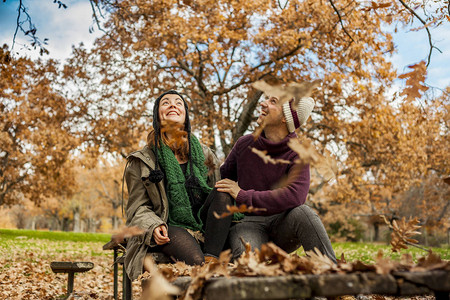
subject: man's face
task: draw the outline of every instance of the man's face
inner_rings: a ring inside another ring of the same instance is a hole
[[[261,109],[260,115],[257,120],[257,124],[261,126],[264,122],[264,126],[279,125],[283,124],[285,126],[283,121],[284,117],[282,110],[282,106],[277,98],[272,96],[268,98],[264,101],[260,103]]]

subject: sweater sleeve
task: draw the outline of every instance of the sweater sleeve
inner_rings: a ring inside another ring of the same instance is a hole
[[[220,168],[221,178],[223,179],[227,178],[232,180],[237,181],[237,154],[239,151],[237,150],[239,146],[239,140],[238,140],[227,157],[224,163]]]
[[[241,190],[236,199],[236,203],[239,205],[243,204],[257,208],[265,208],[266,211],[257,212],[256,215],[271,215],[280,213],[292,208],[302,205],[305,203],[309,189],[310,183],[310,172],[309,165],[304,166],[296,165],[294,164],[289,170],[287,174],[287,185],[283,187],[272,190],[260,191],[256,191],[251,189],[247,190]]]

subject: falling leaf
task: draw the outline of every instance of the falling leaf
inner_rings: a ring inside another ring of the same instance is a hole
[[[253,139],[255,142],[262,133],[265,127],[265,123],[266,119],[264,119],[262,123],[258,125],[252,134],[253,135]]]
[[[281,159],[274,159],[268,155],[266,150],[259,150],[253,147],[250,147],[251,151],[256,154],[263,160],[265,164],[271,163],[272,164],[290,164],[291,162],[287,160]]]
[[[187,133],[184,129],[185,124],[169,120],[162,120],[161,123],[161,133],[165,135],[168,139],[167,145],[171,148],[174,149],[178,149],[182,147],[186,144],[187,140]]]
[[[391,2],[379,3],[372,1],[371,2],[371,6],[362,10],[367,11],[375,10],[381,8],[386,8],[391,6],[392,4]]]
[[[446,184],[450,185],[450,176],[443,179],[443,180]]]
[[[384,215],[380,215],[385,222],[393,231],[391,234],[391,241],[390,243],[392,247],[392,252],[398,252],[402,249],[408,249],[407,244],[414,245],[418,243],[418,241],[410,237],[421,234],[421,233],[416,230],[421,228],[419,219],[416,217],[406,222],[405,217],[404,217],[398,222],[395,220],[392,221],[392,224],[388,221]]]
[[[173,298],[172,296],[180,294],[180,289],[176,286],[171,284],[162,274],[158,269],[158,267],[155,263],[151,255],[147,255],[144,260],[144,270],[147,271],[140,275],[138,279],[142,281],[143,290],[142,293],[141,300],[169,300]]]
[[[428,88],[425,84],[426,77],[427,73],[427,69],[425,61],[421,61],[421,62],[407,67],[413,70],[408,73],[402,74],[397,77],[401,79],[406,79],[406,87],[401,94],[406,95],[407,99],[412,101],[416,99],[422,97],[421,92],[424,92],[428,90]]]
[[[306,164],[316,165],[322,158],[310,141],[306,139],[301,140],[298,138],[291,138],[288,142],[288,146],[297,153],[299,157],[296,161],[297,164],[305,165]]]
[[[131,226],[133,227],[126,227],[121,230],[117,233],[113,235],[111,239],[115,242],[119,244],[123,242],[126,238],[130,238],[130,237],[142,235],[146,232],[140,228],[136,226]]]
[[[314,168],[320,175],[326,183],[335,177],[338,171],[337,163],[335,159],[333,158],[329,152],[326,152],[324,156],[319,160],[317,164],[315,164]]]
[[[247,207],[245,204],[243,204],[238,207],[237,206],[233,206],[227,205],[226,207],[228,211],[229,212],[225,212],[219,215],[217,212],[213,212],[214,216],[218,219],[224,218],[233,214],[238,213],[251,213],[261,211],[266,211],[266,208],[256,208],[252,206]]]
[[[257,89],[263,91],[267,96],[272,97],[276,97],[279,101],[280,106],[294,98],[293,106],[296,107],[301,98],[308,97],[311,93],[313,89],[320,85],[320,80],[316,80],[312,82],[303,82],[301,83],[291,82],[285,85],[271,85],[267,83],[263,80],[260,80],[253,83],[252,86]]]

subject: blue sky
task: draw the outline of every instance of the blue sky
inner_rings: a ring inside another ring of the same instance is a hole
[[[58,9],[58,5],[51,0],[26,0],[26,4],[34,23],[38,29],[37,34],[41,39],[48,38],[50,43],[47,48],[50,52],[50,57],[62,60],[68,57],[71,52],[72,45],[77,45],[82,41],[88,49],[93,43],[96,37],[102,34],[96,27],[94,33],[89,33],[89,28],[93,23],[90,3],[86,0],[66,0],[62,2],[68,5],[67,9]],[[391,59],[399,74],[409,71],[407,66],[427,59],[429,48],[427,35],[425,30],[417,31],[411,31],[407,28],[400,28],[394,36],[394,42],[398,51]],[[450,22],[446,22],[437,29],[431,29],[433,40],[435,44],[443,53],[434,50],[428,71],[427,84],[431,86],[443,89],[450,84]],[[15,28],[18,0],[6,0],[6,3],[0,2],[0,45],[6,43],[11,46]],[[39,57],[37,51],[31,51],[24,49],[23,45],[29,45],[27,39],[19,31],[14,50],[23,55],[35,58]],[[402,84],[399,80],[397,84]]]

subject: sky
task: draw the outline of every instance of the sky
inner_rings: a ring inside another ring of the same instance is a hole
[[[45,37],[49,39],[47,48],[50,52],[48,57],[63,60],[71,55],[72,45],[79,45],[82,41],[86,48],[90,48],[97,37],[101,36],[101,32],[94,26],[94,33],[90,33],[89,29],[93,24],[91,7],[88,0],[62,0],[69,7],[65,9],[61,8],[51,0],[28,0],[24,2],[28,8],[33,21],[38,30],[37,34],[42,41]],[[399,74],[405,73],[409,71],[407,67],[422,60],[426,60],[429,52],[428,37],[425,30],[417,31],[410,31],[409,29],[399,28],[398,33],[394,34],[394,42],[398,51],[390,58]],[[428,70],[427,84],[432,87],[443,89],[450,84],[450,22],[446,22],[437,29],[431,29],[433,42],[443,53],[434,50]],[[0,45],[7,44],[11,47],[16,24],[18,0],[8,0],[0,2]],[[24,37],[22,33],[18,31],[14,51],[22,55],[34,58],[39,58],[38,51],[27,50],[23,45],[29,46],[30,42]],[[396,84],[403,85],[399,79]]]

